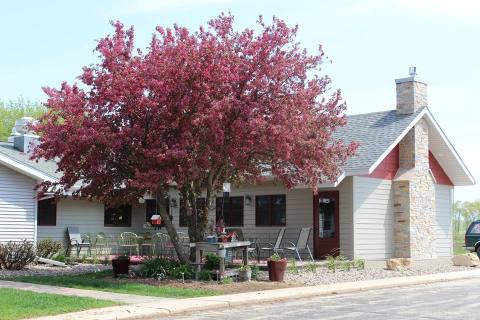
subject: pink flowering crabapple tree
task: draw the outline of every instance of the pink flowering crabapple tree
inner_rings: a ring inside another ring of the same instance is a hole
[[[99,40],[96,50],[100,59],[99,63],[84,67],[79,79],[82,85],[62,83],[59,89],[45,88],[48,111],[34,129],[41,134],[41,142],[34,152],[33,158],[55,159],[63,175],[58,182],[45,182],[39,186],[42,192],[55,190],[59,197],[68,189],[74,196],[114,204],[136,203],[147,193],[156,195],[160,213],[181,261],[187,263],[189,258],[181,249],[175,228],[167,212],[162,208],[170,188],[178,189],[185,207],[190,241],[198,241],[203,238],[208,222],[208,213],[223,182],[242,183],[258,183],[264,179],[266,170],[288,188],[300,185],[310,187],[315,193],[318,183],[335,180],[347,158],[355,153],[356,145],[333,139],[333,132],[345,123],[345,106],[339,90],[329,92],[330,78],[319,73],[325,55],[320,47],[317,54],[309,54],[296,41],[297,27],[288,27],[284,21],[274,18],[269,25],[260,17],[255,30],[248,28],[239,32],[233,29],[234,16],[222,14],[194,33],[176,24],[171,28],[158,27],[145,51],[135,48],[133,27],[126,29],[120,21],[112,23],[115,33]],[[204,196],[205,201],[195,201]]]

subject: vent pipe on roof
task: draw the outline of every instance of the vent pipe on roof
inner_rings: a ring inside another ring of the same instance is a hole
[[[28,129],[28,125],[35,123],[36,119],[29,117],[23,117],[16,120],[10,136],[8,139],[8,142],[13,142],[14,148],[22,152],[27,152],[36,145],[37,145],[39,140],[39,136],[35,134]]]
[[[428,106],[427,91],[427,82],[420,80],[417,76],[416,67],[409,67],[409,77],[397,79],[395,80],[396,86],[397,105],[396,109],[398,114],[409,114],[413,113],[422,108]]]

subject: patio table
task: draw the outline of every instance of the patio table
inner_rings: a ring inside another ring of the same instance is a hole
[[[216,243],[202,242],[190,243],[190,247],[195,247],[196,258],[197,274],[201,271],[201,265],[203,252],[209,252],[217,254],[220,250],[224,250],[234,248],[243,249],[243,265],[248,265],[248,249],[251,244],[251,241],[236,241],[232,242],[214,242]],[[220,260],[219,273],[220,271],[220,278],[225,272],[225,255],[219,256]]]

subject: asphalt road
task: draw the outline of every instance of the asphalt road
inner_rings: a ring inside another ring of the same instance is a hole
[[[242,307],[219,311],[201,312],[179,316],[168,317],[168,319],[188,320],[219,319],[233,320],[254,319],[293,319],[297,320],[318,319],[326,320],[333,319],[360,319],[364,320],[385,319],[391,320],[402,319],[480,319],[480,278],[475,279],[399,288],[386,289],[356,293],[273,303]]]

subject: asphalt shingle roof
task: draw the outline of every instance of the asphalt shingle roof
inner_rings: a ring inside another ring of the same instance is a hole
[[[408,126],[422,110],[417,111],[416,113],[405,115],[397,115],[395,110],[385,111],[347,116],[347,125],[337,130],[333,137],[337,139],[343,139],[347,144],[356,141],[359,143],[357,154],[349,159],[344,169],[351,170],[365,169],[370,167],[387,149],[395,140]],[[0,153],[20,163],[31,167],[53,178],[59,178],[61,173],[56,172],[57,167],[54,161],[34,161],[30,160],[28,155],[13,148],[13,143],[0,142]]]
[[[349,159],[345,167],[346,170],[355,170],[369,168],[388,148],[401,134],[417,116],[423,110],[419,110],[415,113],[406,115],[397,115],[396,110],[385,111],[347,116],[347,125],[338,129],[334,134],[334,138],[339,139],[343,139],[347,144],[356,141],[359,143],[357,154]]]

